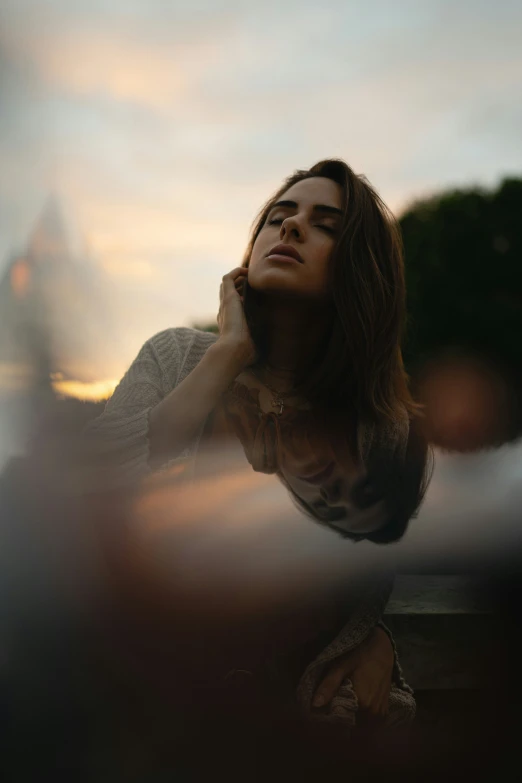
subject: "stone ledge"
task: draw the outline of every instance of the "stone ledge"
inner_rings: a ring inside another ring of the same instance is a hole
[[[476,580],[461,576],[437,576],[403,575],[398,577],[383,620],[394,635],[400,660],[406,679],[413,689],[432,690],[473,689],[480,688],[486,675],[491,646],[496,634],[496,619],[483,593],[478,590]]]

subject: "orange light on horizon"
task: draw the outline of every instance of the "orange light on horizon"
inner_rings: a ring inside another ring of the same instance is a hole
[[[119,381],[114,379],[108,379],[91,382],[85,382],[74,380],[67,380],[55,375],[52,379],[52,386],[55,392],[61,396],[70,397],[85,401],[98,402],[107,399],[111,396]]]
[[[29,287],[31,273],[28,265],[24,258],[19,258],[14,264],[11,270],[10,275],[11,287],[17,299],[21,299],[25,297]]]

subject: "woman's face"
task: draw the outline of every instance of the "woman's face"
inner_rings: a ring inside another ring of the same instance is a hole
[[[355,504],[351,493],[357,480],[363,479],[363,474],[359,471],[352,473],[344,468],[342,462],[334,462],[331,466],[327,481],[322,480],[306,479],[285,475],[285,479],[298,496],[308,504],[316,515],[325,523],[338,530],[357,535],[363,535],[375,532],[383,527],[388,520],[388,513],[384,499],[377,500],[364,508]]]
[[[248,281],[252,288],[267,293],[289,295],[293,297],[323,301],[329,298],[328,285],[328,267],[331,254],[340,228],[342,217],[342,189],[338,184],[324,177],[313,177],[294,184],[272,206],[254,244],[249,264]],[[285,252],[296,251],[299,256],[297,260],[284,255]],[[281,249],[282,255],[271,251],[280,244],[287,246]]]

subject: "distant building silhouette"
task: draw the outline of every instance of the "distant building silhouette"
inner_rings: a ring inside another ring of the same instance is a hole
[[[50,198],[31,232],[25,249],[10,258],[0,284],[0,388],[23,384],[28,375],[40,387],[50,386],[50,374],[56,371],[76,378],[78,365],[83,361],[92,360],[96,344],[106,339],[110,329],[110,307],[104,292],[102,271],[88,257],[80,255],[74,250],[70,232],[57,199]]]

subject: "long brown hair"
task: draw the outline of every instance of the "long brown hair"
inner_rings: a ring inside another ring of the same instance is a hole
[[[305,170],[298,170],[288,178],[262,208],[252,227],[251,237],[243,259],[243,266],[248,266],[254,244],[267,218],[272,205],[295,183],[311,177],[326,177],[341,186],[343,218],[330,263],[330,289],[334,307],[334,314],[330,332],[298,383],[312,400],[342,409],[351,408],[363,422],[386,423],[419,413],[420,408],[411,397],[401,351],[406,312],[406,299],[402,242],[399,226],[390,211],[364,176],[358,175],[341,159],[326,159]],[[255,296],[250,288],[250,308],[245,306],[246,317],[262,357],[264,349],[258,313],[255,312]]]

